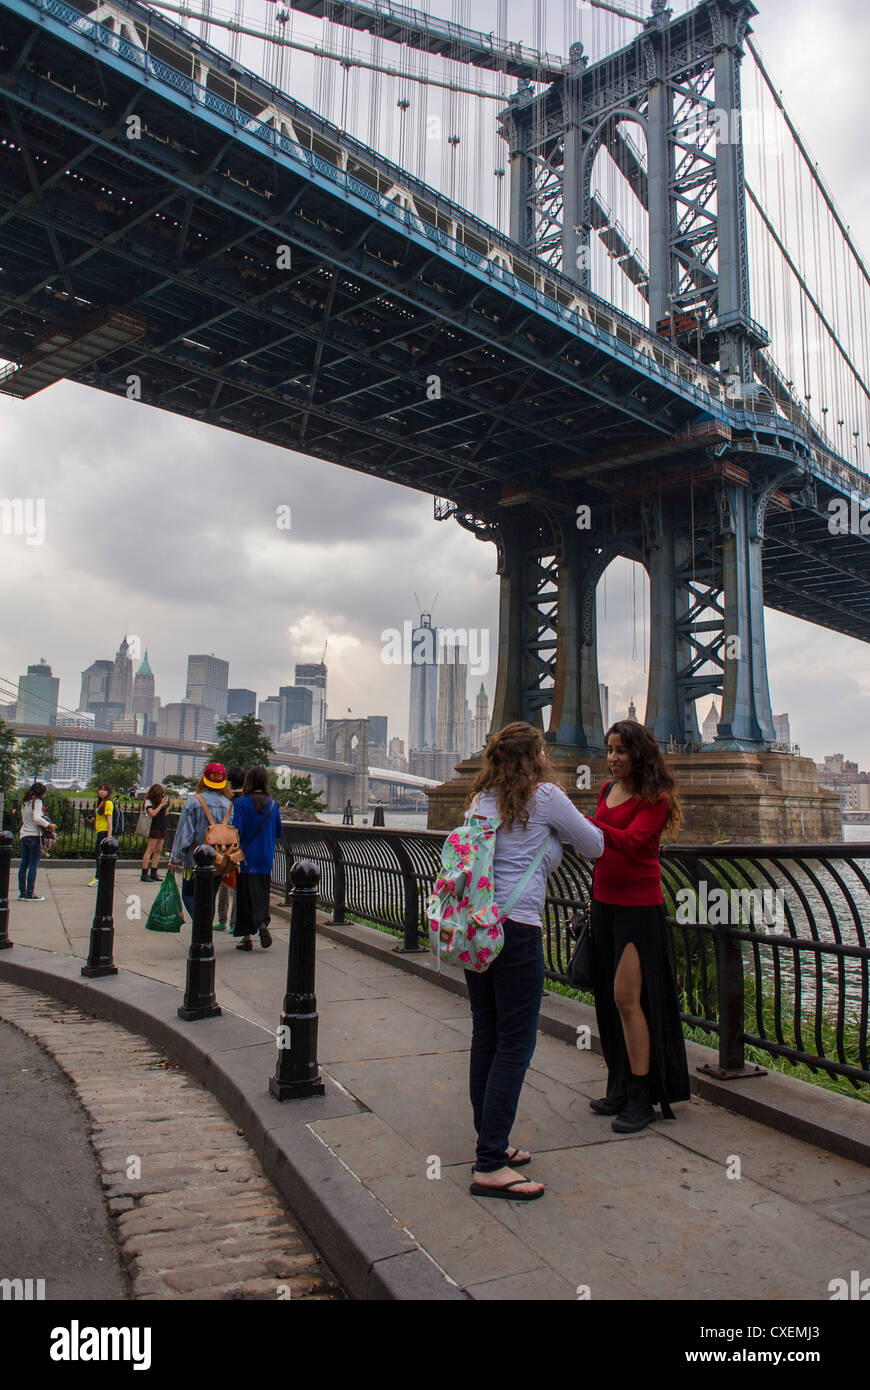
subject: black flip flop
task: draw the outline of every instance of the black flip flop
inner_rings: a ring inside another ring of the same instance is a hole
[[[524,1185],[531,1180],[517,1179],[509,1183],[496,1186],[482,1185],[478,1183],[471,1183],[469,1190],[472,1195],[518,1201],[529,1201],[534,1200],[544,1195],[544,1188],[537,1192],[523,1195],[512,1193],[510,1189]]]
[[[507,1161],[506,1166],[513,1168],[518,1168],[529,1165],[533,1160],[531,1155],[525,1159],[517,1161],[516,1156],[522,1150],[516,1149],[514,1158],[508,1158]]]

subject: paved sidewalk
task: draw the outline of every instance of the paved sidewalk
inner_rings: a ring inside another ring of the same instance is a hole
[[[540,1299],[828,1299],[831,1279],[870,1274],[870,1169],[697,1099],[678,1107],[676,1123],[661,1122],[636,1136],[617,1136],[588,1109],[588,1098],[601,1092],[605,1072],[600,1058],[542,1034],[523,1094],[512,1141],[535,1152],[530,1174],[547,1185],[545,1198],[530,1204],[474,1199],[467,1191],[475,1142],[466,1092],[470,1020],[464,999],[320,935],[316,968],[321,1064],[362,1106],[357,1114],[311,1122],[312,1128],[470,1297]],[[51,901],[13,906],[12,938],[21,944],[85,956],[94,900],[85,871],[49,866],[40,869],[41,890]],[[273,920],[274,947],[242,955],[229,935],[215,934],[217,996],[221,1005],[271,1029],[278,1023],[285,983],[287,926]],[[115,890],[116,964],[181,987],[189,933],[163,937],[142,930],[156,888],[139,882],[137,871],[119,869]],[[141,895],[142,918],[133,919]]]

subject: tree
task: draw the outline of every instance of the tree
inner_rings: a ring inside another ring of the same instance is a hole
[[[19,771],[31,782],[38,780],[43,771],[48,769],[57,759],[56,743],[50,736],[35,736],[23,739],[18,748],[18,761]]]
[[[111,785],[117,793],[124,793],[138,784],[142,769],[142,758],[135,752],[128,755],[118,756],[113,749],[100,749],[93,754],[92,775],[88,785],[88,790],[94,792],[103,784]]]
[[[236,764],[246,770],[255,766],[268,766],[269,757],[275,751],[271,742],[264,732],[262,723],[253,715],[246,715],[235,721],[223,720],[217,723],[216,731],[219,742],[208,749],[208,759],[229,766]]]
[[[16,736],[14,731],[0,718],[0,792],[8,796],[14,791],[17,783],[16,768]]]
[[[277,769],[271,768],[269,772],[269,782],[272,795],[280,805],[291,805],[304,815],[315,815],[326,810],[321,793],[313,791],[310,774],[305,776],[292,774],[288,777],[284,771],[279,779]]]

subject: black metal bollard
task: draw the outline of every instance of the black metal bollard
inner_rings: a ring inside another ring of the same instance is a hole
[[[178,1017],[190,1021],[221,1015],[221,1009],[217,1004],[214,990],[215,978],[215,960],[213,942],[214,893],[214,873],[215,851],[212,846],[202,844],[194,852],[194,905],[191,940],[187,964],[186,985],[183,1005],[178,1008]]]
[[[279,1100],[324,1094],[325,1088],[319,1072],[317,1060],[317,1039],[318,1021],[315,991],[315,956],[317,887],[320,872],[313,862],[302,860],[294,864],[289,876],[293,884],[290,934],[288,956],[287,986],[280,1023],[278,1063],[269,1083],[270,1094]]]
[[[99,878],[97,888],[95,913],[91,930],[88,960],[81,970],[81,974],[92,978],[113,975],[119,973],[113,962],[113,943],[114,939],[113,908],[114,885],[118,851],[118,841],[110,836],[100,843]]]
[[[0,950],[11,948],[14,944],[8,937],[9,912],[9,882],[14,839],[13,833],[5,830],[0,836]]]

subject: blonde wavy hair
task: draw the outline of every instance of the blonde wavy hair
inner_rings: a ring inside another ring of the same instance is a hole
[[[466,801],[466,810],[478,793],[490,790],[494,792],[502,824],[506,829],[518,822],[525,830],[529,819],[529,804],[537,787],[545,782],[557,780],[550,764],[541,732],[526,722],[513,722],[490,736],[484,754],[484,765],[473,785]]]

